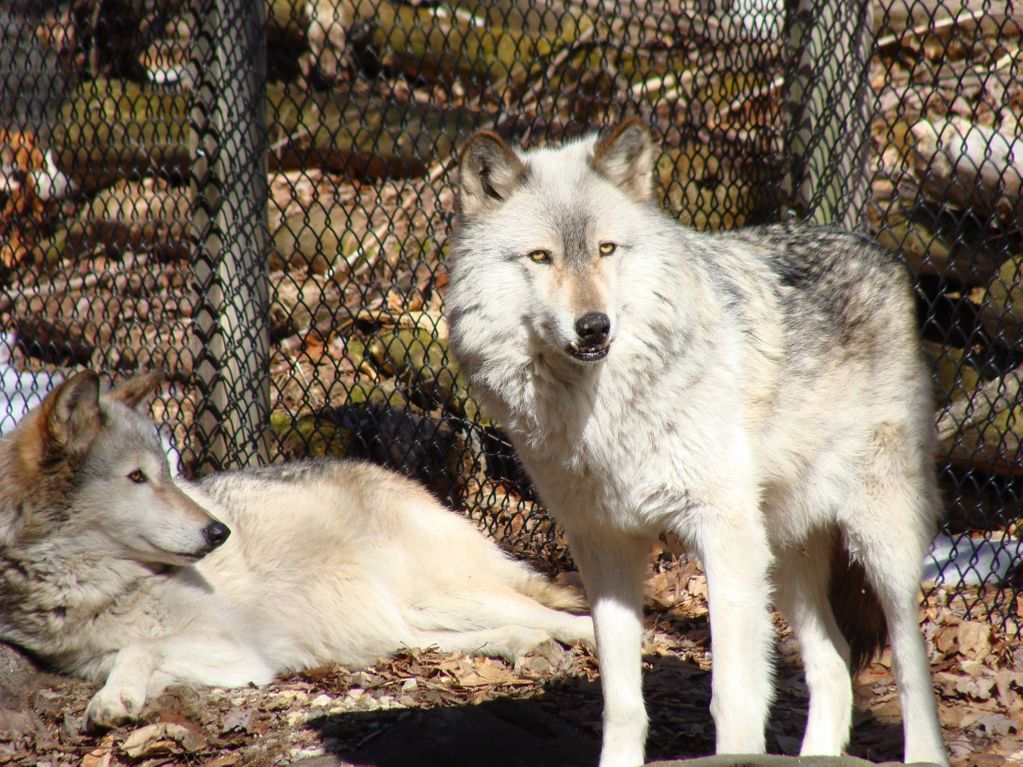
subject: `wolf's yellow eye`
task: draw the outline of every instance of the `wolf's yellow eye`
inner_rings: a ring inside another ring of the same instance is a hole
[[[140,484],[146,482],[146,477],[142,470],[136,469],[129,474],[128,477],[133,483]]]
[[[609,256],[613,254],[617,249],[617,244],[610,242],[604,242],[599,244],[599,251],[601,256]]]
[[[529,259],[536,263],[541,264],[550,263],[551,255],[549,251],[542,249],[538,249],[528,253]]]

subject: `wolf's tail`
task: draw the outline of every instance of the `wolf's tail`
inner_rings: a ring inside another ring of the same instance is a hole
[[[853,673],[859,672],[888,643],[888,629],[883,610],[876,593],[867,579],[863,565],[850,557],[843,535],[839,532],[834,536],[830,563],[829,600],[838,626],[850,647],[850,663]]]
[[[574,613],[585,613],[588,609],[585,598],[579,589],[560,585],[537,573],[530,571],[517,585],[517,590],[521,593],[532,598],[548,607]]]

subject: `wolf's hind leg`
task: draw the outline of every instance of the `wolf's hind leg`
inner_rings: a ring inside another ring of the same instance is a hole
[[[926,647],[919,625],[917,596],[920,588],[920,567],[924,554],[924,550],[907,551],[898,531],[892,529],[884,535],[888,540],[859,541],[868,578],[883,607],[888,626],[893,662],[893,671],[898,688],[902,712],[905,741],[904,762],[927,762],[948,765],[938,720]]]
[[[591,645],[595,642],[592,622],[589,616],[573,614],[546,606],[509,585],[488,579],[475,581],[470,587],[463,583],[437,590],[429,596],[429,601],[420,600],[416,610],[406,616],[413,629],[425,631],[470,631],[508,627],[519,627],[542,630],[547,636],[566,644],[581,642]]]
[[[898,687],[903,719],[905,743],[904,761],[948,764],[940,727],[926,647],[919,624],[918,598],[921,586],[923,563],[933,532],[935,511],[938,501],[930,450],[920,449],[917,456],[911,453],[913,443],[905,428],[890,424],[883,424],[875,430],[871,466],[845,526],[850,550],[856,552],[865,569],[867,579],[881,603],[888,626],[895,679]]]
[[[436,647],[443,652],[452,652],[457,651],[470,654],[501,658],[514,664],[527,654],[545,642],[552,641],[551,635],[541,629],[523,626],[508,625],[495,628],[472,630],[449,630],[415,631],[410,638],[410,646],[423,648]]]
[[[591,647],[595,646],[595,637],[592,619],[586,615],[576,615],[542,605],[531,598],[509,589],[498,595],[492,594],[483,607],[480,618],[495,626],[516,625],[539,629],[565,645],[580,642]]]
[[[776,567],[776,602],[799,642],[810,696],[808,718],[800,755],[840,756],[848,741],[851,723],[852,688],[849,664],[849,647],[838,626],[831,608],[828,594],[829,560],[832,544],[831,533],[822,531],[812,534],[800,549],[790,549],[778,555]]]

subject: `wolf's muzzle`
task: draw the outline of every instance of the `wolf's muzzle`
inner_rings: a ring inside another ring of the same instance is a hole
[[[216,521],[211,523],[203,529],[202,533],[210,551],[222,545],[227,539],[232,531],[222,522]]]
[[[606,314],[599,312],[591,312],[579,318],[576,322],[575,327],[581,346],[594,347],[602,345],[606,342],[610,332],[611,325],[610,320]]]
[[[576,359],[587,362],[596,361],[604,358],[608,354],[611,325],[610,319],[606,314],[599,312],[592,312],[584,315],[576,321],[575,326],[577,337],[568,347],[566,351]]]

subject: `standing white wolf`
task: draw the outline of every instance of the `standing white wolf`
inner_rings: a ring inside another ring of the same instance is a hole
[[[87,706],[87,722],[106,726],[139,716],[145,700],[173,682],[228,687],[269,682],[276,674],[331,662],[361,666],[406,647],[431,647],[514,658],[552,637],[567,643],[593,640],[591,619],[552,608],[578,609],[582,600],[505,555],[469,521],[443,508],[423,487],[392,472],[367,464],[334,461],[304,462],[213,475],[197,485],[173,480],[154,423],[133,408],[156,382],[155,376],[132,379],[100,399],[97,375],[85,371],[60,384],[0,445],[0,639],[19,645],[59,669],[105,683]]]
[[[604,698],[603,766],[633,767],[642,763],[647,722],[641,689],[642,587],[650,543],[663,531],[676,534],[701,557],[708,580],[713,660],[712,705],[720,753],[761,753],[772,692],[772,595],[800,641],[811,700],[802,754],[840,754],[849,739],[852,700],[850,669],[882,641],[886,618],[904,718],[906,760],[946,763],[917,606],[922,564],[939,513],[934,474],[931,390],[914,323],[914,302],[905,270],[862,237],[823,229],[782,226],[711,235],[691,231],[666,218],[656,202],[653,178],[654,147],[645,125],[631,118],[607,133],[551,149],[516,152],[494,133],[476,133],[462,151],[448,301],[452,347],[488,412],[506,427],[541,497],[563,526],[588,592],[595,624]],[[884,619],[869,616],[880,602]]]

